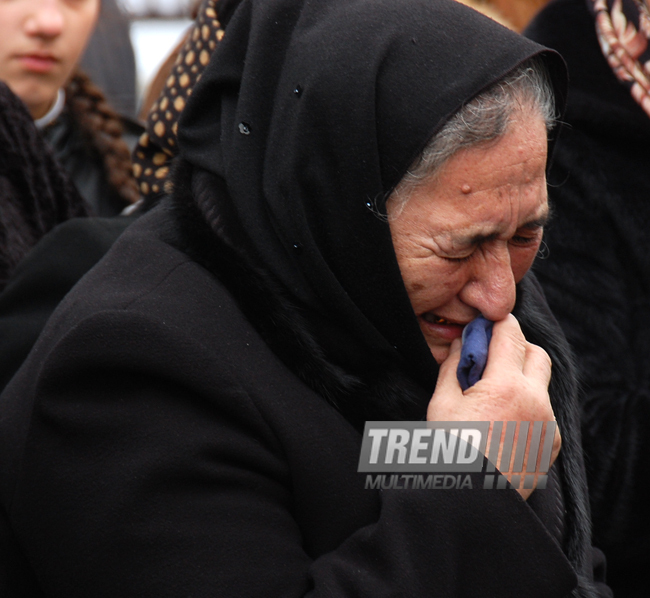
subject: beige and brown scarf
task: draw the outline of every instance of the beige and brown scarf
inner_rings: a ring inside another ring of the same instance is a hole
[[[151,107],[146,120],[146,129],[133,152],[133,171],[138,183],[141,194],[146,199],[171,191],[168,180],[170,160],[178,153],[177,142],[177,134],[178,120],[185,105],[218,43],[223,37],[224,31],[217,17],[216,8],[217,0],[203,0],[199,8],[194,24],[188,32],[166,77],[161,93]]]

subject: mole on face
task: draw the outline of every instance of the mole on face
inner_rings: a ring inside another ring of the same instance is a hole
[[[466,183],[461,186],[461,192],[464,194],[470,194],[472,190],[470,185]]]

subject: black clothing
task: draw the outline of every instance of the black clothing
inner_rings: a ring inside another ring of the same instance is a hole
[[[594,543],[605,551],[608,562],[608,581],[618,596],[646,596],[650,582],[650,513],[646,507],[650,488],[650,452],[646,438],[650,429],[650,244],[648,235],[650,182],[650,120],[616,78],[599,49],[594,22],[583,0],[559,0],[547,6],[531,25],[526,35],[561,52],[569,66],[570,83],[565,127],[558,142],[549,179],[549,194],[556,213],[544,236],[549,249],[547,259],[537,261],[534,268],[550,303],[577,355],[584,392],[582,398],[583,433],[594,530]]]
[[[117,238],[135,218],[133,217],[112,218],[74,218],[56,227],[40,241],[18,265],[4,290],[0,294],[0,393],[25,359],[53,311],[67,293],[89,269],[97,263]]]
[[[220,23],[225,30],[233,14],[236,10],[243,0],[216,0],[216,5],[215,7],[219,23]]]
[[[175,230],[181,218],[169,216],[161,206],[128,229],[105,258],[64,300],[23,367],[2,396],[0,447],[0,499],[6,528],[0,553],[11,565],[4,575],[3,596],[129,596],[291,596],[314,595],[357,596],[566,596],[575,583],[575,574],[556,542],[554,523],[559,515],[551,503],[539,506],[540,517],[513,491],[365,490],[364,476],[356,473],[360,444],[360,432],[292,372],[301,356],[287,339],[286,325],[301,336],[305,316],[268,290],[261,278],[241,267],[226,246],[217,246],[222,259],[208,269],[174,246],[198,246],[191,240],[211,233],[190,217],[186,237]],[[248,300],[246,316],[220,281],[239,277]],[[281,322],[277,329],[264,332],[273,345],[286,347],[278,356],[251,323],[249,314],[257,307],[254,323]],[[319,370],[322,385],[350,384],[345,373],[332,366]],[[561,420],[570,396],[555,394]],[[544,504],[554,498],[548,489],[538,494]],[[42,590],[18,592],[37,583]],[[391,383],[389,372],[376,383]]]
[[[66,108],[52,123],[44,128],[41,133],[57,159],[77,188],[92,211],[92,215],[105,217],[118,215],[127,205],[124,199],[108,184],[103,160],[98,151],[91,147],[84,133]],[[124,139],[130,147],[134,146],[143,129],[134,122],[122,120],[125,130]]]
[[[88,215],[87,207],[75,187],[53,158],[49,149],[44,142],[24,104],[4,83],[0,82],[0,173],[0,292],[17,265],[39,240],[58,224],[70,218]]]
[[[515,491],[442,492],[364,489],[365,476],[356,474],[363,422],[370,419],[423,419],[438,371],[417,324],[400,275],[385,214],[385,199],[430,137],[461,104],[543,49],[456,2],[369,0],[247,0],[232,14],[227,33],[187,104],[178,129],[182,160],[174,179],[175,197],[136,222],[60,304],[26,362],[0,398],[0,521],[5,527],[3,551],[17,564],[4,575],[11,591],[38,583],[45,593],[69,596],[515,596],[566,597],[579,582],[578,596],[609,595],[606,587],[591,584],[593,567],[571,362],[565,342],[532,276],[520,282],[515,312],[528,339],[546,348],[554,362],[550,393],[563,437],[563,451],[550,487],[526,504]],[[543,54],[552,71],[561,67],[555,54]]]

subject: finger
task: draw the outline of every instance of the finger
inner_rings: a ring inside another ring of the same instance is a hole
[[[553,441],[551,455],[550,460],[548,464],[549,467],[553,465],[559,455],[561,449],[562,443],[562,438],[561,434],[559,430],[559,426],[555,426],[554,436]],[[536,467],[539,467],[541,459],[541,454],[538,458],[538,461]],[[546,438],[544,436],[543,441],[546,442]],[[548,434],[547,430],[545,430],[545,434]]]
[[[515,317],[510,313],[505,319],[495,322],[492,335],[484,377],[497,376],[502,376],[509,371],[515,370],[519,373],[523,372],[526,359],[527,342]]]
[[[525,361],[523,369],[524,375],[532,381],[541,384],[544,388],[548,388],[550,382],[552,370],[552,362],[547,352],[540,347],[531,343],[527,343]]]
[[[561,449],[562,443],[562,438],[561,434],[559,430],[559,426],[556,426],[556,428],[553,445],[553,462],[558,455]]]

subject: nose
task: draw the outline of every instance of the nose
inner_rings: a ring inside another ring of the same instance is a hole
[[[466,304],[478,310],[485,318],[495,321],[503,319],[513,310],[516,299],[516,284],[507,243],[503,243],[496,241],[494,245],[484,249],[480,258],[474,261],[473,266],[469,279],[459,294],[459,298]]]
[[[25,30],[28,35],[37,36],[45,38],[53,38],[58,36],[62,33],[64,26],[64,16],[60,4],[60,0],[38,0],[34,3],[34,7],[25,21]]]

